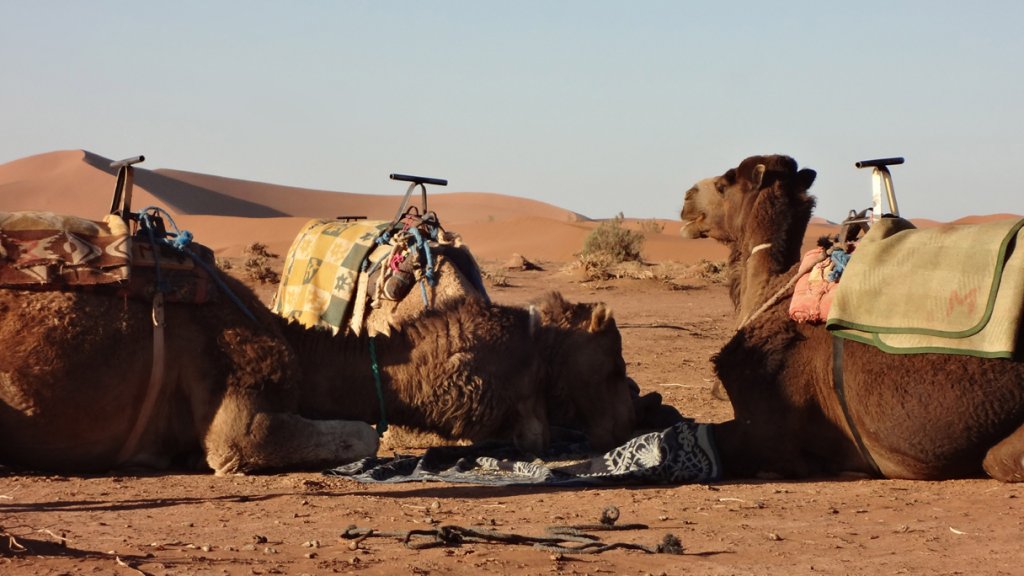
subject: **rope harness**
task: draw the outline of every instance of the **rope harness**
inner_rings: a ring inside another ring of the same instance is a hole
[[[793,289],[800,277],[807,273],[816,264],[825,259],[824,254],[821,259],[811,262],[805,262],[791,279],[770,298],[766,301],[756,310],[746,317],[738,326],[738,330],[742,329],[772,306],[776,304],[784,298]],[[758,252],[763,250],[771,246],[771,243],[758,245],[751,253],[748,259]]]
[[[386,415],[385,402],[382,387],[382,382],[379,365],[376,352],[376,344],[374,336],[369,336],[369,347],[371,362],[371,367],[380,408],[380,418],[376,428],[378,436],[382,436],[388,430],[388,423]]]
[[[434,287],[438,284],[437,268],[430,242],[436,242],[443,231],[435,212],[420,213],[417,207],[413,206],[399,215],[374,241],[379,245],[393,245],[392,251],[368,268],[364,267],[368,274],[372,274],[384,264],[382,272],[382,280],[377,283],[378,298],[387,279],[404,273],[398,266],[407,259],[412,258],[419,263],[418,269],[423,274],[420,282],[421,294],[425,308],[430,308],[427,286]]]

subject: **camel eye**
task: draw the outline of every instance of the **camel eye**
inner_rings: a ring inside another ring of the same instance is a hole
[[[720,194],[724,194],[725,190],[725,186],[720,179],[715,182],[715,188],[718,192]]]

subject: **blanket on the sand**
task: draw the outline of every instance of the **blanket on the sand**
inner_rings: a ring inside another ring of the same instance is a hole
[[[26,288],[114,285],[125,283],[129,276],[129,234],[126,224],[117,216],[110,216],[103,222],[96,222],[77,217],[37,211],[0,212],[0,286]]]
[[[306,224],[291,245],[284,264],[284,270],[272,308],[276,314],[294,320],[307,327],[320,327],[329,329],[336,333],[345,329],[347,320],[354,315],[361,318],[361,312],[355,307],[365,305],[365,284],[360,291],[359,281],[364,262],[377,245],[375,241],[381,232],[389,226],[389,222],[364,220],[348,221],[313,219]]]
[[[565,463],[569,460],[578,460],[583,448],[578,445],[555,447],[548,452],[560,456],[543,461],[530,458],[512,447],[458,446],[430,448],[421,456],[372,457],[326,471],[325,474],[345,476],[364,483],[393,483],[431,481],[488,485],[537,485],[572,486],[703,483],[717,481],[721,474],[721,466],[709,425],[684,420],[663,431],[644,434],[603,455]]]
[[[985,357],[1011,357],[1015,350],[1024,297],[1024,219],[1011,219],[976,225],[948,225],[926,229],[905,229],[898,221],[888,222],[884,219],[874,225],[857,246],[847,266],[828,317],[827,326],[835,335],[872,344],[888,352],[899,353],[939,352],[964,354]]]

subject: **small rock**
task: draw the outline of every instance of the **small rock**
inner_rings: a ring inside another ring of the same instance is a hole
[[[511,270],[534,271],[540,271],[543,269],[518,253],[515,252],[504,268]]]

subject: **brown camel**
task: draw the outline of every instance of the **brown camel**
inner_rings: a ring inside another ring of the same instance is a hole
[[[817,174],[785,156],[753,156],[719,176],[700,181],[687,192],[681,214],[684,237],[711,237],[730,247],[729,268],[731,293],[742,326],[712,361],[733,405],[734,419],[716,426],[715,432],[727,477],[750,477],[761,474],[795,477],[855,472],[890,478],[939,479],[987,474],[1004,482],[1024,481],[1024,364],[1020,353],[1010,360],[939,354],[891,355],[865,344],[847,340],[837,351],[841,359],[834,370],[832,337],[822,325],[797,324],[787,317],[787,299],[773,299],[797,272],[802,240],[816,200],[806,193]]]
[[[130,466],[164,468],[189,463],[198,455],[218,474],[336,465],[374,454],[379,444],[375,430],[359,418],[376,421],[378,407],[367,340],[333,336],[326,330],[298,330],[270,312],[246,286],[226,276],[222,279],[256,319],[252,320],[226,298],[200,305],[167,302],[165,309],[167,365],[152,414],[142,422],[141,436],[130,442],[146,399],[153,354],[150,304],[94,292],[0,290],[0,462],[43,470],[87,472]],[[511,436],[527,449],[541,450],[547,440],[547,406],[582,421],[599,449],[627,439],[634,417],[617,328],[604,306],[588,307],[590,322],[564,324],[578,308],[552,296],[534,317],[526,310],[490,306],[472,299],[445,306],[409,324],[390,338],[376,338],[387,418],[391,421],[479,439],[492,435]]]
[[[434,432],[448,439],[511,439],[523,450],[540,455],[550,442],[549,419],[555,424],[582,429],[595,449],[606,451],[628,440],[635,426],[631,381],[627,378],[618,329],[610,311],[602,304],[570,304],[554,292],[529,309],[491,304],[472,298],[451,301],[408,320],[389,335],[372,338],[383,387],[383,399],[376,395],[369,336],[341,336],[327,338],[323,330],[307,330],[292,322],[285,333],[300,357],[305,387],[312,392],[300,397],[300,412],[316,417],[338,417],[377,423],[382,418],[408,427]],[[345,382],[344,395],[338,394],[339,382]]]

